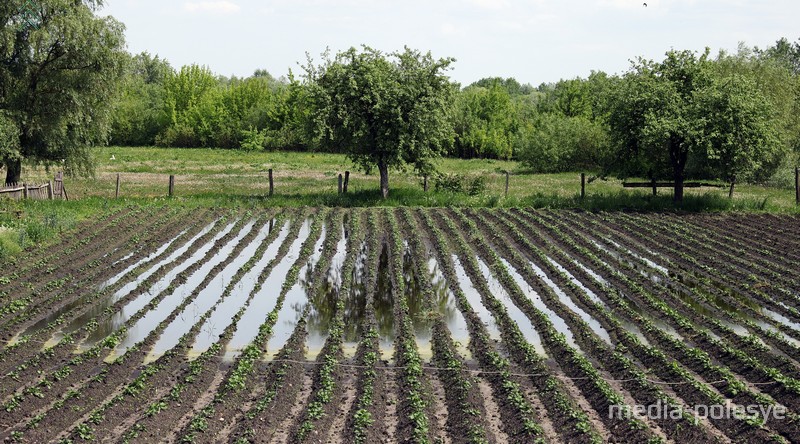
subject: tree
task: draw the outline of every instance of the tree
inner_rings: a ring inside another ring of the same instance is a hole
[[[424,55],[410,48],[386,55],[365,45],[361,51],[354,48],[338,53],[332,61],[326,54],[324,63],[316,67],[310,59],[304,68],[309,97],[316,110],[315,122],[317,138],[324,143],[342,150],[353,161],[367,171],[376,165],[379,172],[382,197],[387,199],[389,190],[388,171],[390,167],[401,169],[410,164],[419,174],[433,171],[432,160],[443,153],[454,139],[450,113],[456,88],[444,73],[454,60],[449,58],[435,60],[430,53]]]
[[[616,93],[609,118],[613,135],[620,145],[611,168],[624,175],[645,175],[653,179],[670,175],[675,182],[674,201],[681,202],[683,198],[683,185],[687,171],[705,171],[717,178],[735,179],[752,171],[759,163],[760,158],[776,148],[773,126],[769,123],[771,111],[769,100],[760,93],[754,82],[748,82],[741,76],[722,76],[715,68],[706,51],[699,57],[691,51],[669,51],[662,62],[639,60],[625,76]]]
[[[700,145],[697,122],[701,115],[694,99],[696,94],[710,85],[710,71],[707,51],[698,58],[692,51],[669,51],[664,61],[659,63],[640,59],[625,76],[615,97],[610,118],[611,131],[620,145],[613,168],[621,171],[623,176],[641,174],[654,179],[670,174],[675,182],[674,201],[682,201],[686,166],[691,152]]]
[[[699,120],[699,130],[703,133],[704,143],[700,144],[701,156],[708,164],[709,169],[718,177],[733,183],[741,179],[752,179],[760,169],[763,162],[770,162],[781,149],[777,127],[773,121],[774,112],[770,101],[761,92],[753,79],[741,74],[734,74],[726,77],[715,77],[711,86],[704,94],[698,96],[698,107],[703,110],[702,116]]]
[[[515,107],[507,90],[499,83],[491,83],[489,87],[471,86],[466,88],[458,94],[455,103],[455,151],[462,157],[474,157],[474,156],[509,159],[512,155],[512,140],[518,124]]]
[[[92,167],[89,146],[104,141],[108,128],[110,98],[115,94],[126,60],[123,25],[110,17],[97,17],[94,12],[103,5],[101,0],[36,0],[34,7],[24,7],[31,2],[12,0],[0,4],[0,125],[3,139],[2,162],[7,168],[6,183],[19,182],[23,160],[47,164],[64,161],[67,173],[91,173]]]
[[[567,117],[557,113],[542,113],[534,121],[524,126],[515,139],[515,154],[520,161],[536,173],[549,173],[597,169],[602,155],[608,144],[608,135],[606,129],[600,124],[581,116],[575,117]]]

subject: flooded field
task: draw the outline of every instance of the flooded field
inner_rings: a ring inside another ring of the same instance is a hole
[[[524,210],[396,209],[176,210],[127,208],[87,222],[46,251],[32,250],[0,272],[0,368],[0,436],[6,442],[476,442],[800,442],[800,219],[788,216],[732,215],[642,215]],[[612,408],[657,405],[683,409],[683,416],[655,418],[637,414],[622,418],[607,414]],[[727,418],[701,417],[693,408],[704,405],[761,406],[760,414]],[[762,413],[768,408],[787,412],[782,418]]]

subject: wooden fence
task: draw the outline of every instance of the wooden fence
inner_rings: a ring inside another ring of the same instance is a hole
[[[40,200],[67,199],[66,190],[63,185],[63,172],[58,172],[53,181],[41,185],[21,184],[11,184],[0,187],[0,198],[9,198],[15,200],[27,199]]]

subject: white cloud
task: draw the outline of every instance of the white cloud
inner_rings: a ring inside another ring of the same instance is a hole
[[[241,8],[236,4],[227,0],[220,0],[218,1],[204,1],[194,2],[190,1],[184,3],[184,10],[191,12],[206,12],[228,14],[238,12]]]
[[[466,29],[464,27],[456,25],[450,22],[446,22],[441,25],[440,30],[443,35],[448,36],[454,36],[463,35],[466,33]]]
[[[508,0],[471,0],[471,3],[479,7],[487,9],[502,9],[508,6],[509,4]]]

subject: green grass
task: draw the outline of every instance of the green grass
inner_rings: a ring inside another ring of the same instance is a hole
[[[161,205],[231,207],[363,206],[492,207],[579,208],[589,210],[686,211],[731,211],[800,213],[794,202],[793,190],[750,185],[737,185],[734,199],[727,199],[727,190],[719,188],[687,189],[684,205],[677,207],[671,201],[671,189],[661,189],[656,197],[650,196],[650,189],[623,189],[619,180],[597,180],[587,185],[587,198],[580,199],[580,172],[532,175],[514,161],[443,159],[438,162],[442,173],[462,175],[467,184],[481,177],[485,188],[473,195],[462,192],[435,192],[432,179],[427,193],[422,190],[422,179],[411,172],[390,171],[390,198],[385,200],[380,199],[378,175],[361,173],[344,155],[321,153],[276,152],[247,152],[235,150],[201,149],[105,147],[95,149],[96,175],[92,178],[67,178],[65,185],[72,201],[32,202],[0,202],[0,259],[16,254],[21,249],[44,242],[80,221],[104,211],[127,205]],[[23,181],[30,183],[41,183],[52,179],[52,172],[39,167],[24,164]],[[346,170],[351,170],[349,194],[337,195],[337,176]],[[176,190],[174,199],[166,199],[169,174],[176,175]],[[275,195],[268,198],[268,168],[274,169]],[[117,173],[121,178],[121,199],[113,199]],[[508,196],[505,196],[505,171],[511,172]]]

